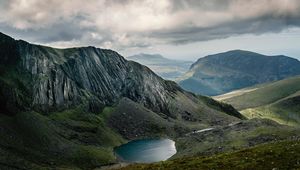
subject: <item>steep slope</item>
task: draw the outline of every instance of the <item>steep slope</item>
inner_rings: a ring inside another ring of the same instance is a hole
[[[257,117],[268,118],[272,119],[278,122],[283,124],[296,125],[300,125],[300,99],[300,77],[294,77],[278,81],[271,83],[264,84],[245,89],[245,93],[241,93],[243,90],[239,90],[240,93],[231,92],[231,94],[226,94],[219,96],[215,97],[215,99],[220,99],[225,102],[232,104],[236,108],[242,112],[246,117],[251,118]]]
[[[146,54],[142,53],[140,54],[139,54],[127,57],[128,60],[132,60],[147,66],[157,74],[163,78],[165,79],[174,80],[179,77],[183,75],[189,68],[192,63],[191,61],[174,60],[166,58],[158,54]]]
[[[242,115],[229,105],[217,102],[209,98],[195,95],[182,90],[176,83],[164,80],[155,74],[148,68],[132,61],[128,61],[114,51],[90,47],[58,49],[31,44],[21,40],[16,40],[0,33],[0,119],[1,123],[0,130],[0,149],[1,155],[7,155],[0,157],[0,167],[15,169],[42,169],[65,168],[74,169],[79,168],[88,169],[107,164],[113,163],[117,161],[113,153],[113,148],[129,140],[146,137],[165,136],[172,138],[176,138],[190,131],[194,128],[203,128],[211,126],[222,126],[243,119]]]
[[[214,96],[215,95],[223,94],[230,91],[268,82],[279,80],[300,74],[300,63],[298,60],[285,56],[280,55],[278,56],[267,56],[247,51],[235,50],[208,56],[201,58],[191,66],[190,70],[181,78],[179,80],[180,86],[189,91],[199,94],[210,95]]]
[[[96,112],[101,111],[104,107],[113,105],[125,97],[157,113],[162,113],[173,118],[177,118],[189,111],[192,118],[199,108],[198,104],[205,103],[199,97],[184,91],[173,82],[164,80],[153,73],[150,69],[135,62],[127,61],[117,53],[113,51],[91,47],[76,48],[68,49],[57,49],[35,45],[22,41],[16,41],[12,39],[7,39],[2,44],[13,43],[10,47],[0,48],[5,60],[1,60],[1,77],[2,89],[1,98],[6,99],[3,103],[1,111],[7,114],[16,112],[15,107],[21,111],[34,109],[35,111],[48,112],[72,108],[80,104],[87,104],[87,111]],[[221,108],[221,104],[215,103],[217,105]],[[187,103],[191,104],[187,107],[185,107]],[[5,93],[12,91],[13,94]],[[11,106],[12,101],[16,104]],[[179,104],[184,105],[179,108]],[[186,104],[182,102],[188,101]],[[10,56],[13,52],[13,57]]]

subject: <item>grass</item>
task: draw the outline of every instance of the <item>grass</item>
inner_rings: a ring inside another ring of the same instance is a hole
[[[1,137],[0,146],[0,152],[8,156],[0,157],[0,170],[1,168],[1,163],[6,163],[9,165],[13,165],[19,168],[32,169],[45,169],[50,168],[74,169],[78,168],[85,169],[91,169],[100,166],[110,164],[116,162],[116,158],[113,153],[113,148],[125,142],[121,136],[107,126],[100,112],[99,115],[85,112],[84,113],[81,105],[76,108],[54,113],[48,116],[33,112],[18,113],[14,116],[5,116],[0,114],[0,133]],[[104,115],[108,115],[111,109],[104,109]]]
[[[275,121],[281,124],[293,126],[299,126],[300,124],[300,77],[299,76],[290,78],[275,82],[258,85],[253,87],[254,90],[249,91],[233,97],[227,98],[223,101],[233,105],[236,108],[246,117],[249,119],[254,118],[267,118]],[[220,98],[223,96],[217,96]]]
[[[79,146],[72,155],[73,157],[74,164],[83,169],[90,168],[92,168],[96,166],[99,166],[107,164],[109,162],[113,162],[115,161],[115,157],[113,154],[112,150],[105,148],[96,147],[92,146]]]
[[[292,113],[287,110],[286,110],[279,108],[272,107],[267,105],[267,106],[246,109],[241,111],[241,113],[245,116],[250,119],[255,118],[265,118],[273,120],[279,123],[284,125],[295,126],[299,126],[299,119],[294,119],[294,115],[297,117],[299,117],[299,112],[292,112]]]
[[[300,141],[282,141],[278,142],[265,144],[235,152],[224,153],[206,157],[188,157],[171,160],[152,164],[138,164],[130,165],[120,169],[125,170],[155,170],[159,169],[170,170],[178,170],[182,169],[191,170],[195,170],[222,169],[262,169],[296,169],[300,168]]]
[[[227,99],[223,101],[233,105],[236,109],[241,110],[243,110],[247,108],[251,108],[265,105],[273,103],[277,101],[295,93],[300,90],[300,77],[292,77],[294,78],[290,78],[275,82],[259,86],[258,85],[256,90],[237,96]]]
[[[278,125],[276,122],[266,119],[251,119],[253,120],[244,121],[232,126],[219,127],[207,132],[188,135],[176,139],[176,144],[177,152],[174,158],[178,158],[183,156],[208,155],[224,152],[237,150],[268,142],[278,140],[282,140],[287,138],[290,136],[298,136],[299,129],[292,127]]]

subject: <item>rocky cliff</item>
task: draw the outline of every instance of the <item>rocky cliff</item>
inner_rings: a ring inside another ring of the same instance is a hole
[[[179,116],[176,114],[184,114],[185,110],[173,104],[180,101],[175,98],[179,93],[196,103],[200,101],[195,95],[185,92],[173,82],[164,80],[152,72],[150,69],[135,62],[126,60],[115,51],[90,47],[62,49],[57,49],[28,43],[24,41],[17,41],[3,34],[1,36],[1,59],[1,73],[4,80],[8,80],[16,87],[9,86],[7,81],[3,81],[4,86],[7,85],[2,91],[2,97],[7,99],[2,110],[10,112],[15,112],[15,108],[9,106],[11,102],[17,99],[16,105],[20,108],[31,109],[42,112],[48,112],[70,108],[80,103],[86,103],[89,110],[93,112],[99,112],[106,106],[110,106],[118,102],[121,98],[125,97],[139,103],[155,112],[160,112],[172,117]],[[13,88],[14,94],[5,93],[11,88]],[[20,86],[25,89],[20,92]]]

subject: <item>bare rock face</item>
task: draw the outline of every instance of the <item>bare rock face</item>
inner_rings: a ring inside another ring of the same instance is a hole
[[[0,71],[3,83],[2,87],[1,97],[5,99],[1,107],[2,112],[14,113],[20,110],[33,110],[44,113],[71,108],[81,104],[85,105],[89,111],[98,113],[106,106],[116,105],[123,97],[128,98],[134,102],[138,103],[156,113],[160,113],[172,118],[181,118],[185,120],[194,120],[205,119],[206,114],[216,115],[210,120],[216,120],[223,119],[223,115],[228,116],[225,113],[232,115],[232,110],[230,114],[219,104],[209,107],[209,104],[198,96],[186,92],[179,87],[176,83],[164,80],[155,74],[148,68],[135,62],[126,60],[116,52],[111,50],[89,47],[62,49],[58,49],[37,45],[31,44],[21,40],[17,41],[4,35],[1,35],[1,64]],[[206,112],[201,116],[199,116],[199,112]],[[233,109],[236,115],[240,114]],[[7,93],[4,91],[10,91],[13,93]],[[16,105],[10,106],[12,102]]]
[[[22,68],[31,74],[35,82],[33,88],[33,105],[39,107],[44,110],[51,108],[67,107],[78,103],[88,99],[94,96],[98,99],[99,104],[106,105],[110,105],[116,102],[122,97],[127,97],[135,101],[142,103],[147,106],[153,106],[155,111],[160,111],[166,101],[167,95],[170,91],[167,88],[166,82],[154,74],[145,67],[133,62],[128,62],[116,52],[109,50],[104,50],[91,47],[61,50],[55,49],[48,49],[44,47],[32,45],[21,41],[18,45]]]
[[[9,74],[8,67],[14,67],[16,74],[28,74],[29,78],[26,82],[32,82],[32,86],[27,88],[32,90],[32,97],[31,107],[44,111],[48,111],[54,109],[66,108],[84,102],[89,102],[93,105],[111,105],[116,102],[122,97],[127,97],[134,101],[138,102],[156,111],[160,112],[165,106],[169,95],[179,89],[176,84],[164,80],[157,76],[149,69],[137,63],[127,61],[117,53],[113,51],[91,47],[64,49],[56,49],[32,44],[22,41],[16,41],[6,36],[6,44],[8,40],[12,44],[10,47],[10,52],[3,50],[4,55],[1,56],[2,59],[11,57],[9,53],[13,52],[15,57],[3,63],[3,74]],[[16,63],[11,63],[11,61],[16,61]]]

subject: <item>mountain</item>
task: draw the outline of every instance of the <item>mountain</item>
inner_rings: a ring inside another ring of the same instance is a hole
[[[227,125],[234,122],[244,120],[244,117],[231,106],[224,103],[220,103],[208,97],[200,96],[184,91],[174,82],[164,80],[146,67],[133,61],[127,61],[115,51],[91,47],[60,49],[31,44],[22,40],[16,40],[6,35],[0,33],[0,145],[0,169],[74,169],[78,168],[89,169],[118,162],[113,152],[113,148],[130,140],[141,138],[162,137],[168,137],[175,140],[179,137],[195,129]]]
[[[220,96],[216,96],[215,99],[220,100],[224,102],[232,104],[236,108],[242,112],[246,117],[251,118],[268,118],[283,124],[293,125],[300,126],[300,76],[295,77],[289,78],[282,80],[270,83],[268,83],[236,91],[226,94]]]
[[[192,63],[191,61],[174,60],[166,58],[158,54],[146,54],[143,53],[139,54],[127,57],[128,60],[132,60],[147,66],[157,74],[163,78],[165,79],[174,80],[182,75],[187,71]]]
[[[223,94],[234,90],[252,86],[258,84],[279,80],[300,74],[300,62],[296,59],[281,55],[275,56],[267,56],[252,52],[239,50],[235,50],[222,53],[211,55],[201,58],[191,66],[190,70],[186,74],[180,78],[178,82],[181,87],[187,90],[198,94],[209,95],[211,96]]]
[[[147,67],[135,62],[126,60],[116,52],[111,50],[89,47],[58,49],[29,43],[22,40],[16,40],[0,32],[0,169],[93,169],[120,162],[114,153],[114,148],[134,139],[151,138],[169,138],[175,141],[177,152],[174,158],[180,158],[184,156],[207,155],[229,151],[233,151],[263,143],[286,139],[292,137],[299,137],[299,128],[281,125],[273,121],[264,119],[254,119],[248,120],[230,105],[223,102],[219,102],[208,97],[193,94],[182,89],[174,82],[165,80],[158,76]]]

